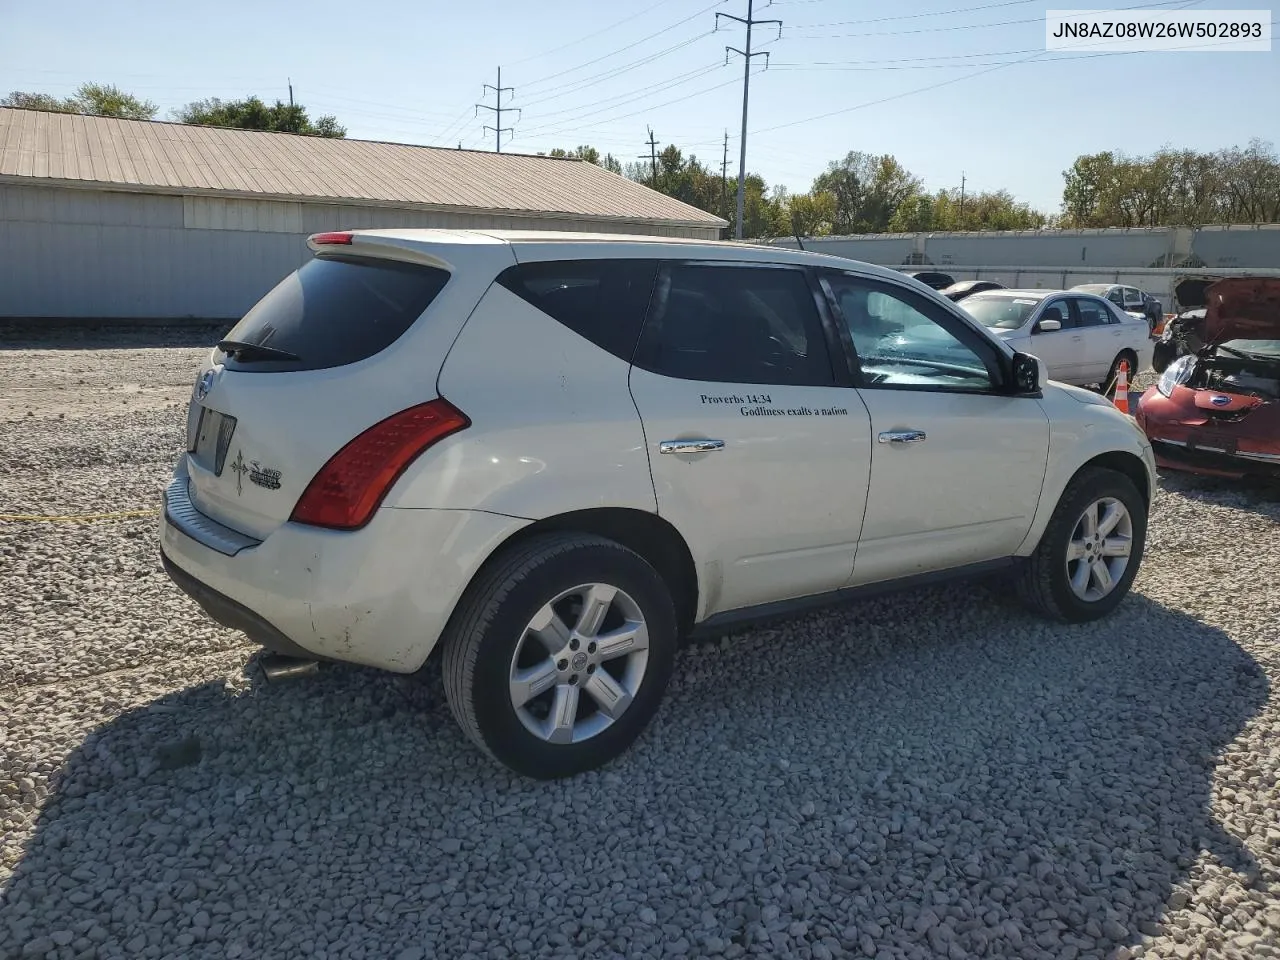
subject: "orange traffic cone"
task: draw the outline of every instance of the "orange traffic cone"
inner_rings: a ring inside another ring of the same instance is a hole
[[[1128,360],[1121,360],[1117,374],[1113,403],[1118,410],[1126,415],[1130,414],[1129,404]]]

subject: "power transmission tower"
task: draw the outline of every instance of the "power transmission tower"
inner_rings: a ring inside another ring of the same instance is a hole
[[[722,166],[722,213],[728,213],[727,192],[727,175],[728,153],[728,135],[726,129],[724,135],[724,142]]]
[[[769,51],[752,52],[752,30],[754,26],[762,24],[777,24],[779,38],[781,37],[782,20],[757,20],[753,18],[753,0],[747,0],[747,15],[745,19],[733,15],[717,12],[715,16],[716,30],[718,30],[719,20],[722,16],[745,25],[746,29],[745,51],[726,45],[726,64],[730,52],[736,53],[744,57],[744,77],[742,119],[737,200],[737,218],[735,228],[736,239],[741,240],[743,236],[743,230],[745,199],[745,171],[750,68],[753,57],[763,55],[766,59],[766,69],[769,56]]]
[[[504,91],[508,91],[514,94],[514,88],[501,86],[501,68],[499,67],[497,73],[497,86],[484,85],[485,92],[491,90],[495,91],[497,106],[490,106],[486,104],[476,104],[476,116],[479,116],[479,109],[483,108],[489,110],[495,114],[496,127],[483,126],[482,133],[493,129],[496,135],[496,152],[501,153],[502,132],[514,133],[514,129],[509,127],[505,128],[502,125],[502,114],[512,112],[521,113],[520,108],[502,108],[502,96]]]
[[[646,143],[650,148],[650,152],[648,156],[651,162],[651,188],[656,189],[656,138],[651,128],[647,127],[649,138]],[[637,157],[642,160],[646,158],[643,154]]]
[[[959,207],[960,223],[960,227],[963,231],[963,222],[965,199],[965,186],[966,180],[964,172],[962,170],[962,182],[961,186]]]

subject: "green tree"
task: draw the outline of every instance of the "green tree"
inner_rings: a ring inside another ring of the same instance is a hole
[[[17,107],[36,110],[112,117],[126,119],[148,120],[154,118],[158,108],[153,102],[141,100],[111,84],[83,83],[72,96],[61,99],[45,94],[15,91],[0,101],[0,106]]]
[[[80,113],[138,120],[149,120],[154,118],[158,109],[155,103],[139,99],[110,84],[85,83],[81,85],[73,98],[78,105]]]
[[[74,113],[80,112],[74,108],[69,98],[64,99],[45,94],[22,91],[13,91],[7,96],[0,100],[0,107],[7,107],[51,112]]]
[[[792,195],[782,198],[775,195],[775,202],[779,202],[780,212],[785,214],[785,228],[794,236],[802,237],[822,236],[830,233],[836,210],[835,199],[830,193],[820,192]]]
[[[616,174],[622,175],[623,171],[621,163],[611,154],[601,155],[597,148],[587,145],[581,145],[571,150],[560,148],[554,148],[547,155],[557,158],[574,158],[584,160]]]
[[[1198,226],[1211,223],[1280,222],[1280,161],[1272,145],[1255,139],[1245,148],[1235,147],[1210,153],[1165,148],[1150,155],[1133,157],[1107,152],[1079,157],[1064,174],[1062,224],[1072,227]]]
[[[331,138],[345,138],[347,129],[338,125],[335,117],[327,115],[312,121],[301,104],[290,105],[278,100],[272,105],[268,105],[258,97],[253,96],[242,100],[228,101],[212,98],[192,102],[174,112],[174,118],[183,123],[302,134]]]
[[[876,156],[852,150],[842,160],[831,162],[825,172],[815,179],[812,190],[833,195],[836,208],[833,227],[835,234],[886,232],[899,206],[921,190],[920,180],[912,175],[891,155]]]

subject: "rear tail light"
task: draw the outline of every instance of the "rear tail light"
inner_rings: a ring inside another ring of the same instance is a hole
[[[311,239],[312,243],[318,245],[350,245],[353,241],[353,234],[350,232],[327,232],[314,235]]]
[[[414,459],[435,443],[469,426],[470,419],[446,400],[441,398],[402,411],[374,425],[344,446],[322,468],[311,481],[296,505],[290,519],[294,522],[340,530],[358,529],[367,523],[394,483]]]

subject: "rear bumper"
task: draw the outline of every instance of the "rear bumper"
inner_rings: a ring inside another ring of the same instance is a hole
[[[296,644],[259,615],[228,597],[214,590],[174,564],[162,550],[160,554],[163,567],[170,579],[199,605],[210,618],[225,627],[242,632],[251,640],[276,653],[306,659],[317,659],[317,654]]]
[[[227,554],[226,539],[235,532],[216,524],[193,525],[182,513],[186,501],[186,476],[179,474],[170,489],[160,523],[161,559],[170,578],[218,623],[241,631],[270,650],[297,657],[352,662],[403,673],[418,669],[434,648],[459,598],[480,566],[503,541],[530,521],[477,511],[382,508],[362,530],[341,533],[285,522],[262,541]]]

